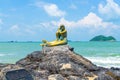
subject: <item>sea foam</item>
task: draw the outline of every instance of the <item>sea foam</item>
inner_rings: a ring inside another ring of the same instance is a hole
[[[0,53],[0,57],[4,56],[8,56],[13,55],[15,54],[6,54]]]
[[[99,66],[106,67],[106,68],[115,67],[120,67],[120,56],[115,56],[117,57],[85,57],[88,59],[92,62]]]

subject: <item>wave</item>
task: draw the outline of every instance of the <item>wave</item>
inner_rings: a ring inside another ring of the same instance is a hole
[[[120,57],[120,53],[97,53],[96,55],[98,56],[105,57]]]
[[[120,56],[115,56],[117,57],[85,57],[91,61],[95,64],[99,66],[110,68],[111,67],[120,67]]]
[[[13,54],[7,54],[3,53],[5,54],[0,54],[0,57],[6,56],[15,55]]]

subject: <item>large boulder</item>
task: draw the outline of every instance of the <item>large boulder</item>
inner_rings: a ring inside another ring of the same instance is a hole
[[[54,74],[61,74],[66,80],[68,77],[68,76],[80,76],[81,79],[85,77],[84,75],[87,73],[89,75],[91,75],[91,72],[89,71],[94,71],[98,70],[98,67],[92,63],[92,62],[85,58],[80,55],[76,54],[73,50],[75,49],[67,45],[61,45],[63,46],[48,47],[44,47],[43,46],[42,51],[37,51],[33,52],[27,56],[27,57],[16,62],[16,64],[21,66],[25,68],[31,72],[31,74],[32,74],[36,77],[40,79],[40,78],[43,79],[41,78],[47,79],[49,75]],[[76,79],[76,80],[80,78],[79,77],[77,78]],[[69,77],[71,79],[73,78],[71,77],[71,78]]]

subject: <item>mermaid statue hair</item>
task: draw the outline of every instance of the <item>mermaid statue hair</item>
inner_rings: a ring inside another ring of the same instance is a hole
[[[65,30],[65,26],[63,25],[64,24],[60,25],[59,29],[62,30],[60,29]]]

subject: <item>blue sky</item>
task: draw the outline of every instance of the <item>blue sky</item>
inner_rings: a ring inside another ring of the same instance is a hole
[[[113,36],[119,41],[120,41],[120,0],[0,0],[0,41],[9,41],[13,40],[22,41],[40,41],[43,39],[50,41],[55,39],[55,33],[57,29],[60,24],[64,24],[65,25],[68,32],[68,38],[69,40],[78,41],[88,41],[93,37],[98,35]]]

